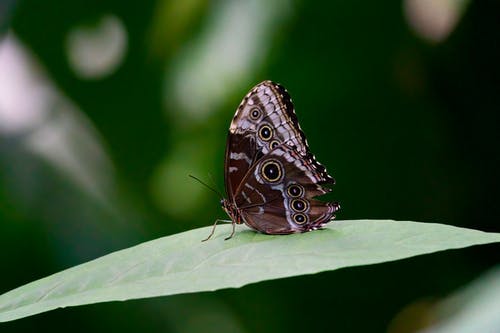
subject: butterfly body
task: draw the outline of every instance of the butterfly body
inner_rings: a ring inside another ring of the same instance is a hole
[[[314,198],[332,191],[323,185],[335,183],[334,179],[328,174],[324,166],[319,163],[309,149],[305,136],[298,123],[290,96],[282,86],[270,81],[264,81],[253,88],[245,97],[238,108],[229,128],[226,150],[225,167],[225,180],[227,199],[221,200],[221,205],[231,219],[234,225],[244,223],[252,229],[268,234],[286,234],[310,231],[320,228],[335,217],[335,213],[340,207],[337,203],[320,201]]]

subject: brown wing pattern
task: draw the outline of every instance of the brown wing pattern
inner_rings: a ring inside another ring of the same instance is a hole
[[[249,135],[248,134],[253,132],[256,138],[257,148],[265,154],[271,150],[273,145],[286,143],[292,146],[296,146],[298,151],[304,153],[308,152],[307,143],[304,133],[301,130],[297,120],[291,98],[285,88],[271,81],[264,81],[253,88],[242,101],[236,113],[230,126],[230,133]],[[270,128],[269,136],[264,135],[267,128]]]
[[[251,166],[255,162],[256,156],[255,139],[253,135],[233,134],[229,133],[226,147],[225,168],[225,179],[226,193],[229,199],[232,199],[238,186],[247,173]]]
[[[325,168],[315,160],[314,156],[310,151],[304,134],[299,125],[290,96],[284,87],[271,81],[264,81],[256,86],[246,95],[238,108],[230,125],[226,149],[225,180],[227,196],[231,199],[251,165],[274,148],[282,144],[288,145],[295,148],[298,153],[312,164],[318,172],[322,173],[324,180],[330,183],[334,182],[333,178],[329,176]]]
[[[333,183],[330,177],[325,177],[324,172],[318,169],[317,162],[305,159],[297,149],[286,144],[282,144],[272,150],[257,161],[251,168],[236,191],[234,199],[235,205],[241,209],[241,215],[245,223],[252,228],[264,233],[279,234],[287,234],[297,232],[303,232],[316,229],[333,219],[335,213],[339,208],[338,203],[324,202],[314,199],[314,197],[330,192],[330,188],[324,188],[319,184]]]

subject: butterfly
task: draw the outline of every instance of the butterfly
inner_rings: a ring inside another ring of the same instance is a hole
[[[335,183],[334,179],[328,174],[324,166],[319,163],[309,149],[305,135],[299,125],[290,96],[284,87],[271,81],[263,81],[257,85],[244,97],[235,114],[230,125],[227,140],[225,158],[225,186],[227,198],[221,199],[221,206],[231,219],[233,227],[231,235],[225,239],[231,238],[235,232],[235,225],[244,223],[252,229],[265,234],[286,234],[306,232],[319,229],[334,218],[340,207],[339,203],[319,201],[315,197],[328,193],[331,189],[322,185]],[[207,239],[213,235],[217,220],[211,232]]]

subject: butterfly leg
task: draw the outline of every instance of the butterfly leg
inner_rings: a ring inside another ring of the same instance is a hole
[[[230,235],[231,236],[226,237],[225,240],[229,240],[230,239],[234,236],[235,232],[235,226],[236,224],[233,220],[232,225],[232,231]]]
[[[216,219],[212,229],[208,237],[202,240],[202,242],[204,242],[210,239],[213,235],[215,231],[216,226],[218,222],[224,222],[225,220],[220,219]],[[233,229],[233,234],[234,232],[234,231]],[[234,225],[233,228],[234,229]]]

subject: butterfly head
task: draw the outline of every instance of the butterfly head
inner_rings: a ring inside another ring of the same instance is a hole
[[[228,200],[224,198],[220,200],[220,203],[225,212],[226,212],[233,222],[238,224],[242,223],[241,215],[238,208],[237,208],[235,204],[232,203]]]

